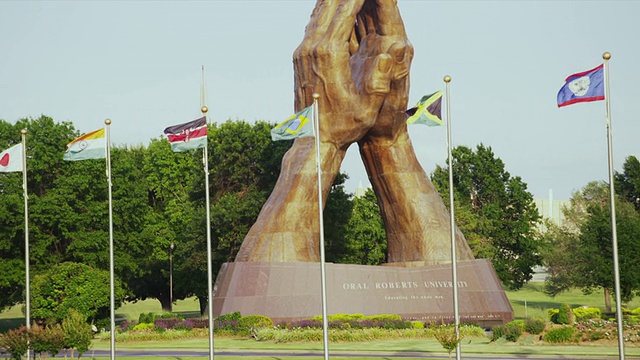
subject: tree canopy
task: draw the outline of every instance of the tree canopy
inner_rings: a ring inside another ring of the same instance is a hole
[[[501,281],[510,288],[517,289],[533,277],[533,267],[541,263],[537,227],[540,221],[540,216],[534,203],[532,194],[527,191],[527,186],[519,176],[512,177],[505,169],[504,162],[495,156],[491,148],[480,144],[475,151],[465,146],[456,147],[452,151],[452,168],[456,222],[467,238],[470,246],[476,257],[490,259]],[[432,176],[432,180],[447,204],[449,203],[449,169],[438,165]]]

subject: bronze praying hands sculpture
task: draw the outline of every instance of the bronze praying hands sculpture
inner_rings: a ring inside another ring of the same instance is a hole
[[[295,87],[295,106],[298,111],[312,104],[314,92],[318,94],[322,180],[322,196],[325,201],[349,146],[357,142],[369,178],[379,203],[387,234],[389,262],[405,266],[447,263],[451,261],[450,218],[444,203],[418,161],[407,132],[406,117],[409,89],[409,72],[414,50],[407,37],[396,0],[318,0],[306,29],[304,39],[294,53]],[[317,176],[314,138],[298,138],[284,157],[278,182],[240,248],[235,261],[272,262],[320,262]],[[456,228],[456,244],[458,260],[474,259],[462,233]]]

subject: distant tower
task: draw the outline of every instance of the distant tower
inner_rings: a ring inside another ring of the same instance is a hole
[[[366,188],[362,185],[362,181],[359,181],[358,187],[356,189],[354,195],[354,197],[361,197],[365,195],[367,188]]]

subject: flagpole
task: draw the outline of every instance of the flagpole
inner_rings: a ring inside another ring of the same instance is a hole
[[[608,62],[611,57],[609,52],[603,53],[604,65],[605,93],[606,122],[608,150],[608,165],[610,192],[611,230],[612,228],[612,248],[614,267],[615,293],[616,309],[616,316],[618,336],[619,358],[624,359],[625,357],[624,352],[623,323],[621,303],[618,253],[616,224],[615,203],[614,174],[613,165],[612,142],[611,117],[610,112],[610,100],[609,73]]]
[[[449,177],[449,189],[450,211],[451,254],[452,268],[453,297],[454,313],[456,340],[457,340],[456,351],[456,359],[460,360],[461,356],[460,339],[460,332],[459,327],[460,323],[459,316],[458,291],[457,280],[457,261],[455,231],[454,202],[453,179],[451,139],[451,126],[450,103],[450,87],[451,77],[447,74],[443,79],[446,85],[446,105],[447,127],[447,142]]]
[[[320,134],[318,108],[318,102],[319,94],[315,93],[313,94],[314,104],[313,114],[314,122],[316,157],[317,173],[318,195],[318,209],[319,223],[320,245],[321,281],[322,305],[323,329],[324,359],[329,360],[328,329],[326,283],[325,259],[323,213],[322,188],[322,175],[320,151]]]
[[[25,226],[24,230],[25,244],[25,305],[25,319],[27,330],[31,329],[30,328],[30,266],[29,233],[28,208],[27,174],[26,155],[26,136],[27,132],[26,128],[21,130],[22,146],[22,157],[23,179],[23,187]],[[27,359],[30,359],[30,352],[27,350]]]
[[[111,166],[110,147],[110,126],[111,122],[110,118],[105,120],[106,128],[106,171],[108,186],[108,201],[109,223],[109,256],[110,262],[110,358],[111,360],[115,359],[115,293],[114,284],[115,280],[114,269],[114,251],[113,228],[112,194]]]
[[[214,336],[213,338],[214,329],[213,306],[214,306],[213,297],[213,282],[212,259],[211,232],[210,207],[208,154],[208,142],[206,142],[203,151],[203,159],[205,179],[205,193],[206,215],[207,252],[207,296],[209,305],[208,307],[209,329],[209,359],[214,360]],[[202,77],[201,100],[201,111],[205,118],[208,111],[206,104],[206,100],[204,76],[204,65],[202,65]],[[206,118],[204,123],[207,124]]]

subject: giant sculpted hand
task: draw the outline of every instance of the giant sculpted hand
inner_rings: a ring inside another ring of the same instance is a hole
[[[414,211],[426,201],[433,201],[432,196],[423,197],[415,205],[395,204],[396,201],[415,201],[406,197],[411,191],[394,189],[406,185],[402,183],[394,184],[395,180],[406,180],[403,176],[384,179],[387,174],[375,172],[384,170],[400,171],[408,165],[395,163],[401,159],[386,152],[395,151],[397,140],[406,136],[405,113],[407,102],[409,69],[414,50],[407,38],[395,0],[318,0],[307,26],[304,39],[294,53],[295,87],[295,106],[298,111],[312,104],[314,92],[319,94],[320,151],[322,162],[322,194],[325,201],[348,147],[355,142],[359,142],[365,165],[382,206],[387,230],[394,238],[393,247],[390,235],[390,260],[395,261],[413,261],[435,249],[423,245],[435,239],[419,237],[428,235],[428,226],[411,227],[410,245],[403,244],[403,235],[392,222],[400,220],[403,227],[410,216],[424,217]],[[247,235],[235,261],[261,261],[268,262],[319,261],[319,235],[317,179],[313,138],[298,138],[284,157],[280,177],[271,195],[262,209],[256,222]],[[407,136],[408,147],[404,143],[398,148],[409,160],[413,160],[411,171],[421,170]],[[423,184],[422,188],[437,194],[422,170],[422,178],[416,179],[408,185]],[[392,214],[396,205],[406,207],[396,219]],[[421,251],[419,255],[411,255],[402,249],[417,249]],[[438,196],[436,210],[446,210]],[[378,162],[370,157],[381,156]],[[383,195],[379,191],[391,191]]]
[[[396,68],[400,72],[392,78],[390,89],[381,107],[375,124],[358,142],[361,156],[380,206],[388,241],[388,262],[421,265],[451,262],[451,247],[450,216],[440,196],[418,161],[408,135],[406,120],[406,113],[409,90],[408,66],[405,73],[400,71],[405,69]],[[388,6],[383,8],[386,15],[380,19],[382,29],[394,29],[398,37],[406,37],[398,9],[394,6]],[[457,258],[463,260],[473,259],[473,255],[461,231],[456,228],[456,238]],[[375,31],[375,26],[370,26],[369,32]]]

